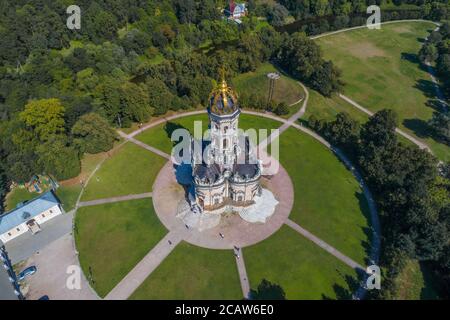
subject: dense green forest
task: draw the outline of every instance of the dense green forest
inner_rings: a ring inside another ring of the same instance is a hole
[[[390,14],[389,19],[408,18],[449,19],[449,1],[408,0],[389,2],[367,0],[312,0],[248,1],[249,15],[241,26],[224,20],[220,9],[226,5],[226,1],[212,0],[80,0],[76,2],[82,9],[81,30],[69,30],[66,26],[68,0],[1,0],[0,7],[0,198],[4,196],[11,181],[24,182],[37,173],[48,173],[60,180],[76,177],[80,171],[80,163],[83,153],[96,153],[110,150],[117,139],[114,128],[128,127],[134,122],[144,122],[168,112],[205,106],[211,89],[218,77],[218,69],[225,67],[228,77],[254,70],[264,62],[270,61],[310,87],[327,96],[341,89],[340,71],[329,61],[325,61],[319,47],[306,36],[364,22],[360,17],[352,19],[352,14],[364,12],[368,4],[378,4],[399,10]],[[344,149],[362,169],[379,205],[383,224],[383,245],[382,266],[388,270],[384,276],[387,282],[396,277],[406,256],[430,262],[450,290],[449,200],[448,165],[437,170],[436,159],[414,147],[403,146],[397,140],[394,130],[396,123],[395,114],[383,110],[362,127],[343,114],[330,124],[311,120],[313,128]],[[449,58],[448,32],[430,42],[429,49],[448,90]],[[278,28],[296,20],[314,18],[314,22],[302,26],[297,32],[281,32]],[[260,97],[243,96],[241,100],[244,107],[266,108]],[[379,298],[390,298],[390,291],[385,291]],[[333,21],[320,18],[333,15]]]
[[[94,148],[96,136],[104,136],[111,140],[114,133],[105,126],[105,120],[113,127],[128,127],[133,122],[144,122],[169,110],[175,111],[206,105],[209,93],[222,65],[232,75],[255,70],[262,62],[272,59],[288,69],[294,60],[298,66],[292,71],[298,78],[327,95],[340,87],[339,72],[331,63],[324,61],[318,46],[299,33],[291,35],[278,33],[269,24],[260,27],[257,17],[251,17],[241,26],[223,19],[220,9],[225,4],[220,1],[140,1],[136,0],[80,1],[79,5],[82,9],[82,30],[70,30],[65,26],[67,1],[30,1],[3,1],[0,10],[0,116],[3,121],[0,128],[2,167],[9,180],[23,182],[38,172],[50,173],[58,179],[75,177],[80,170],[79,159],[84,151],[95,152],[105,151],[105,145]],[[90,126],[98,129],[98,135],[84,134]],[[97,116],[83,117],[94,112]],[[283,105],[278,111],[285,111]]]

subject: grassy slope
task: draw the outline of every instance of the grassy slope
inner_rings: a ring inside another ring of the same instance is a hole
[[[23,189],[19,188],[14,188],[12,191],[7,194],[5,201],[5,211],[9,211],[14,209],[19,203],[27,201],[39,196],[39,194],[35,192],[28,192],[28,190],[24,188]]]
[[[273,72],[277,72],[277,69],[271,63],[264,63],[255,71],[241,74],[233,78],[232,82],[238,94],[245,92],[247,94],[255,94],[267,98],[268,96],[269,82],[267,76],[268,73]],[[276,83],[273,98],[276,103],[285,102],[290,105],[298,101],[304,96],[303,88],[293,79],[283,75]],[[290,114],[284,117],[287,117],[297,111],[301,104],[298,104],[290,108]]]
[[[401,127],[407,131],[415,134],[428,144],[439,158],[443,160],[450,160],[450,148],[443,145],[426,136],[426,129],[425,122],[430,119],[434,109],[426,105],[427,101],[435,96],[428,73],[420,67],[417,58],[417,54],[422,44],[422,39],[426,37],[429,31],[435,28],[433,24],[426,22],[410,22],[383,25],[380,30],[358,29],[322,38],[315,40],[322,48],[326,58],[331,60],[343,70],[343,79],[346,83],[345,94],[370,110],[375,111],[385,108],[390,108],[396,111],[400,117]]]
[[[129,299],[222,299],[242,299],[242,294],[235,259],[231,250],[211,250],[197,247],[183,242],[177,246],[174,250],[150,276],[144,282],[133,294]]]
[[[397,283],[399,288],[396,299],[405,300],[425,300],[438,299],[439,297],[436,291],[434,280],[429,271],[425,265],[415,260],[409,260],[405,268],[397,279]]]
[[[305,114],[303,118],[308,120],[310,116],[314,115],[318,119],[322,119],[327,121],[331,121],[335,119],[336,115],[341,112],[345,112],[349,114],[352,118],[362,123],[366,122],[368,119],[368,115],[356,109],[345,101],[341,99],[337,96],[333,96],[330,98],[323,96],[316,91],[310,89],[308,94],[310,94],[307,108]]]
[[[335,155],[315,140],[292,127],[280,136],[280,146],[281,162],[288,172],[294,184],[295,194],[294,208],[291,213],[290,218],[311,232],[359,263],[363,264],[367,254],[366,250],[369,240],[369,232],[368,209],[366,200],[359,185],[354,177],[336,157]]]
[[[354,290],[353,285],[356,278],[356,272],[287,226],[283,226],[279,231],[269,238],[258,244],[243,250],[251,287],[255,289],[263,278],[282,286],[288,299],[315,299],[334,298],[349,299]]]
[[[100,296],[104,297],[165,235],[166,231],[155,214],[150,199],[144,199],[97,206],[80,208],[77,213],[76,217],[75,238],[81,265],[85,274],[89,277],[89,267],[91,267],[94,281],[93,287]]]
[[[106,160],[99,170],[94,175],[87,186],[82,198],[83,201],[118,196],[151,192],[154,179],[159,171],[166,161],[165,159],[146,150],[131,143],[126,143],[123,147],[119,148],[110,158]]]
[[[154,127],[142,133],[135,138],[147,144],[170,154],[172,149],[173,143],[172,143],[168,134],[175,128],[181,127],[186,129],[193,133],[195,121],[202,121],[202,131],[207,130],[208,126],[208,117],[206,113],[201,115],[189,116],[173,120],[169,122],[169,125],[163,124]],[[282,124],[277,121],[261,117],[242,114],[240,116],[239,128],[246,130],[253,128],[257,130],[262,129],[270,129],[277,128]],[[173,128],[171,129],[167,129],[165,128]]]

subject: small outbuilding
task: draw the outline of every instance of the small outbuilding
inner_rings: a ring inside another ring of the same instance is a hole
[[[24,203],[19,204],[15,209],[0,215],[0,240],[5,243],[27,232],[30,232],[34,234],[40,231],[40,225],[63,213],[63,210],[60,202],[53,192],[52,189],[38,197]]]

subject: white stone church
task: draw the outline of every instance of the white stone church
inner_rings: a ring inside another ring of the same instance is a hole
[[[194,153],[192,158],[193,178],[196,202],[203,212],[211,212],[226,206],[245,207],[255,204],[255,197],[261,195],[261,190],[260,180],[262,167],[253,151],[248,137],[239,133],[239,120],[240,110],[236,93],[229,87],[223,77],[221,83],[215,88],[211,94],[208,111],[210,124],[210,143],[201,147],[202,152],[200,156]],[[203,154],[207,147],[207,156],[205,161]]]

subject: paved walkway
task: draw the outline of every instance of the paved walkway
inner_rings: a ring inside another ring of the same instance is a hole
[[[126,134],[121,131],[118,131],[119,135],[125,139],[145,149],[169,160],[171,159],[171,156],[164,152],[160,150],[150,146],[138,140],[137,140],[131,136]]]
[[[403,131],[396,127],[395,131],[418,146],[421,149],[427,150],[428,152],[432,153],[431,149],[428,146],[428,145],[420,141],[416,138],[409,134]],[[369,115],[371,117],[374,113],[367,109],[363,107],[359,104],[353,100],[346,96],[342,94],[339,94],[340,99],[341,98],[355,107],[361,111]]]
[[[364,25],[360,26],[352,27],[335,31],[329,32],[322,34],[310,37],[312,40],[321,38],[336,34],[353,30],[362,29],[368,28],[367,27],[367,25]],[[427,22],[432,23],[439,26],[439,23],[434,22],[429,20],[417,19],[411,19],[407,20],[400,20],[381,22],[380,24],[382,25],[398,23],[407,22]]]
[[[141,199],[150,198],[152,197],[152,192],[148,193],[130,195],[115,197],[108,198],[89,201],[81,202],[78,203],[78,207],[83,207],[99,205],[124,201]]]
[[[183,238],[183,232],[169,232],[139,263],[133,268],[105,298],[107,300],[127,300],[132,294],[163,261]],[[171,241],[171,244],[168,242]]]
[[[279,202],[273,215],[267,219],[266,223],[250,223],[243,220],[239,215],[235,215],[223,217],[221,223],[215,227],[201,232],[195,229],[190,229],[186,232],[186,227],[182,220],[176,217],[179,204],[185,198],[185,193],[183,189],[177,182],[175,173],[172,162],[168,162],[160,171],[155,181],[153,188],[153,203],[154,209],[159,219],[168,230],[173,231],[183,231],[183,239],[187,242],[200,247],[211,249],[232,249],[236,246],[242,248],[258,243],[269,237],[274,233],[281,228],[288,218],[293,207],[294,199],[294,191],[292,182],[288,174],[284,168],[280,167],[278,173],[270,179],[263,178],[263,186],[271,191]],[[224,238],[220,237],[220,233],[224,234]]]
[[[249,298],[250,288],[250,286],[247,273],[242,249],[238,249],[240,250],[234,250],[235,252],[235,258],[239,275],[243,297],[247,299]]]
[[[242,248],[259,242],[268,237],[274,232],[280,228],[282,224],[287,224],[337,258],[351,267],[365,272],[365,268],[354,261],[292,221],[288,217],[293,205],[293,191],[289,192],[285,190],[287,185],[293,190],[292,182],[287,184],[286,181],[290,181],[289,176],[282,166],[280,172],[269,181],[276,186],[269,189],[278,191],[278,196],[287,197],[288,201],[281,201],[277,208],[286,213],[283,214],[274,214],[266,224],[259,225],[251,224],[251,228],[245,230],[245,221],[240,220],[238,224],[228,220],[228,227],[218,227],[201,232],[186,229],[175,216],[178,203],[175,199],[184,197],[184,191],[176,182],[173,165],[170,160],[159,173],[154,185],[153,201],[155,209],[162,223],[170,230],[170,234],[178,235],[178,242],[184,240],[200,247],[219,249],[232,249],[237,246]],[[354,174],[362,186],[370,208],[374,235],[372,244],[371,259],[376,262],[379,254],[379,224],[375,204],[368,189],[365,185],[363,180],[347,158],[337,148],[333,148],[329,143],[318,134],[296,122],[306,111],[309,95],[308,89],[301,84],[305,91],[305,98],[302,108],[287,120],[272,114],[244,110],[243,113],[268,118],[282,122],[280,131],[259,145],[259,151],[267,157],[270,157],[263,151],[264,143],[269,144],[283,132],[291,126],[310,135],[335,153]],[[121,282],[107,297],[107,299],[127,299],[138,286],[142,283],[170,252],[162,240]],[[152,127],[173,119],[207,112],[203,110],[179,114],[154,122],[128,135],[121,133],[121,135],[132,142],[137,141],[132,137]],[[250,287],[241,248],[240,259],[236,259],[242,288],[244,296],[248,295]],[[159,155],[159,150],[139,142],[136,144]],[[364,298],[365,289],[361,286],[354,295],[358,299]],[[219,232],[225,235],[225,239],[219,236]],[[174,247],[176,243],[172,240]],[[171,158],[166,154],[166,158]]]
[[[277,131],[272,133],[268,138],[260,143],[261,146],[266,146],[271,143],[276,139],[286,130],[296,122],[299,118],[303,116],[306,111],[307,106],[309,99],[309,92],[305,86],[302,83],[298,82],[303,89],[305,93],[305,96],[302,107],[293,115],[286,121],[283,121],[283,124],[279,127]],[[281,118],[269,114],[267,117],[272,119],[274,120],[278,120]]]
[[[287,225],[308,239],[340,260],[349,266],[354,269],[359,269],[365,272],[365,268],[340,252],[336,249],[322,240],[311,233],[294,222],[289,219],[286,221],[286,225]]]

